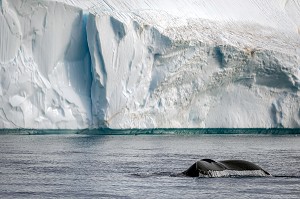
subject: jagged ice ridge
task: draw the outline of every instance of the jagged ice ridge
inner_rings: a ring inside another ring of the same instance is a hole
[[[0,128],[76,129],[104,127],[113,128],[260,128],[282,127],[295,128],[300,127],[300,99],[299,95],[300,79],[300,0],[116,0],[42,0],[0,0]]]

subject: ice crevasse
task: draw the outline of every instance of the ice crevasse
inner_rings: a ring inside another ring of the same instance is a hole
[[[0,0],[0,128],[73,129],[94,128],[103,127],[119,129],[138,128],[273,128],[281,127],[292,128],[300,128],[300,0],[122,0]]]

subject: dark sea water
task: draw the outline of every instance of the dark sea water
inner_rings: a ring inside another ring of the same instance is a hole
[[[23,132],[15,133],[1,131],[0,140],[0,198],[261,198],[300,198],[300,137],[297,133],[287,134],[282,133],[258,134],[251,133],[246,135],[226,134],[198,134],[186,132],[177,133],[170,130],[167,134],[131,135],[120,135],[86,134],[74,134],[72,132],[40,133],[43,134]],[[173,175],[186,169],[196,161],[204,158],[210,158],[215,160],[240,159],[251,161],[259,165],[273,175],[272,177],[239,177],[205,178],[173,177]]]

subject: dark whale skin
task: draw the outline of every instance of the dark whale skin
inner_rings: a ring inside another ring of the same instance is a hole
[[[198,161],[191,166],[186,171],[182,172],[183,175],[191,177],[199,177],[201,173],[202,174],[206,176],[209,171],[222,171],[226,170],[243,171],[260,170],[264,172],[268,177],[270,174],[259,166],[251,162],[243,160],[226,160],[217,162],[213,160],[209,159],[203,159],[199,161]]]

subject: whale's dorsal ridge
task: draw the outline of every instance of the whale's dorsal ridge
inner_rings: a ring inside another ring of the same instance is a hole
[[[270,174],[259,166],[251,162],[243,160],[227,160],[219,161],[217,162],[211,159],[203,159],[195,163],[189,168],[186,171],[182,172],[183,175],[191,177],[197,177],[201,176],[201,175],[214,177],[215,176],[224,176],[237,175],[242,176],[240,175],[255,176],[271,176]]]
[[[200,161],[204,161],[210,163],[216,162],[214,160],[210,159],[203,159]]]

